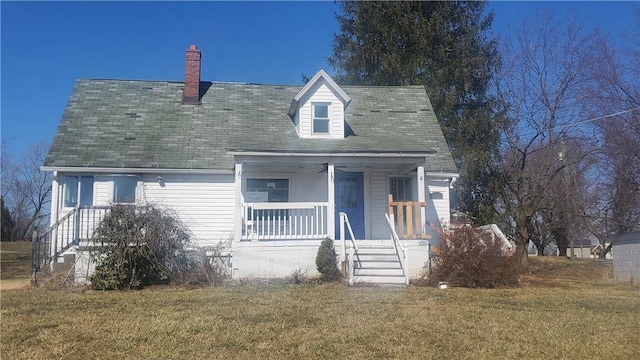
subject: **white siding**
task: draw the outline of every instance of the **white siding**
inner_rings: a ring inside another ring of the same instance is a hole
[[[300,103],[299,114],[300,118],[299,133],[300,137],[321,137],[344,138],[344,105],[341,101],[326,84],[324,80],[320,80],[309,91],[306,95],[301,98]],[[312,103],[317,102],[330,103],[330,135],[312,135]]]
[[[145,200],[149,203],[156,204],[174,209],[190,229],[200,245],[214,244],[221,240],[226,240],[232,235],[234,224],[235,205],[234,184],[234,177],[230,175],[161,175],[163,179],[161,184],[157,179],[158,174],[151,174],[143,176],[143,183]]]
[[[427,218],[431,223],[438,224],[445,227],[450,223],[450,207],[449,184],[448,179],[431,179],[427,178],[425,182],[426,186],[427,208]],[[432,193],[442,193],[442,199],[432,199]]]
[[[389,230],[384,217],[384,214],[388,212],[388,203],[389,183],[388,176],[391,174],[388,172],[375,171],[371,173],[371,194],[370,198],[371,218],[371,239],[386,239],[390,238]]]
[[[113,182],[112,177],[108,176],[95,176],[94,187],[94,194],[93,205],[98,206],[106,206],[111,204],[112,200],[112,192]]]

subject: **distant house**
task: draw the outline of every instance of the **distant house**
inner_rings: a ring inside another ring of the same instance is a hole
[[[630,282],[636,284],[640,284],[640,232],[625,233],[627,234],[612,235],[608,236],[606,240],[611,241],[613,251],[615,251],[615,255],[613,258],[613,264],[614,280],[619,281]]]
[[[229,264],[233,277],[285,277],[299,269],[315,274],[315,255],[322,238],[334,238],[341,261],[346,264],[349,248],[353,248],[360,261],[351,273],[354,281],[402,282],[420,273],[428,257],[430,233],[425,221],[438,225],[450,222],[449,183],[459,175],[423,86],[340,86],[321,69],[304,86],[209,82],[200,80],[201,51],[193,44],[186,52],[186,81],[159,81],[80,79],[76,82],[42,170],[53,172],[51,254],[56,260],[90,242],[93,230],[110,205],[154,203],[175,209],[202,247],[230,239]],[[393,227],[401,241],[392,242],[385,214],[394,215]],[[354,239],[348,230],[340,231],[349,220]]]

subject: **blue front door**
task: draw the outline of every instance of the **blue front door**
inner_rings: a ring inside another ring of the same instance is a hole
[[[339,213],[344,211],[347,215],[355,237],[360,240],[364,239],[365,234],[364,217],[364,197],[363,176],[363,172],[335,172],[335,179],[336,231],[336,240],[340,235],[340,230]],[[345,230],[347,238],[349,237],[347,228]]]

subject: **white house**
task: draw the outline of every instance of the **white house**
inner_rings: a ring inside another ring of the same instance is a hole
[[[286,277],[297,269],[315,273],[315,255],[322,238],[333,237],[341,259],[346,265],[351,249],[355,272],[348,269],[354,281],[403,282],[421,273],[429,257],[429,241],[437,241],[429,229],[450,222],[449,183],[459,175],[423,86],[339,86],[322,69],[304,86],[211,82],[200,81],[201,52],[193,44],[186,52],[186,81],[154,81],[81,79],[77,80],[42,170],[54,172],[50,237],[52,257],[56,260],[91,238],[91,233],[111,203],[152,203],[173,208],[188,226],[200,245],[211,245],[231,238],[230,265],[234,277]],[[384,216],[392,213],[399,240],[391,241],[391,229]],[[348,218],[354,240],[346,227],[341,241],[341,228]]]

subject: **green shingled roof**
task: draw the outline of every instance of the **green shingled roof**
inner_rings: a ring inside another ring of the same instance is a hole
[[[301,90],[302,86],[286,86],[232,83],[201,83],[204,93],[200,105],[181,105],[183,82],[79,79],[76,83],[44,165],[54,167],[100,167],[198,169],[233,169],[233,158],[228,151],[280,151],[284,152],[379,153],[399,152],[408,153],[429,153],[425,170],[452,172],[456,169],[424,88],[420,86],[383,87],[345,86],[341,88],[353,99],[344,113],[352,134],[343,139],[302,139],[297,136],[294,125],[287,112],[294,96]]]

